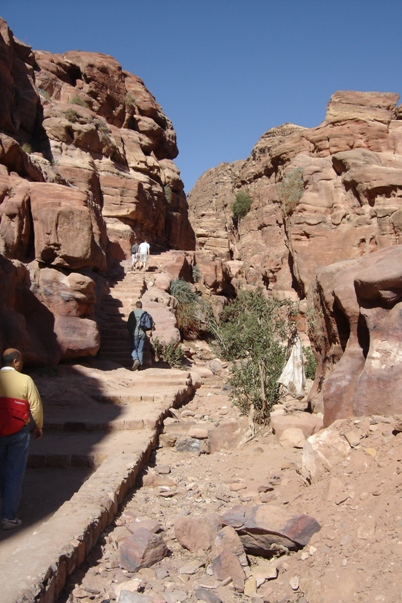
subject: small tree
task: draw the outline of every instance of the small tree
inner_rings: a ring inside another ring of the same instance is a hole
[[[266,298],[260,288],[256,291],[241,291],[238,297],[221,312],[219,326],[216,322],[210,326],[215,338],[214,344],[220,356],[227,360],[233,361],[229,382],[233,388],[232,399],[245,415],[253,409],[255,421],[263,423],[268,420],[271,408],[279,398],[279,386],[277,382],[285,363],[288,346],[292,344],[297,329],[291,317],[297,313],[297,307],[289,301],[281,302],[272,298]]]
[[[232,206],[232,212],[233,220],[237,223],[243,218],[245,217],[250,210],[252,202],[252,199],[247,191],[240,191],[236,193],[235,200]]]
[[[171,282],[170,289],[170,294],[177,299],[176,316],[180,332],[183,337],[190,339],[195,339],[201,332],[205,332],[209,321],[209,317],[212,312],[210,305],[194,292],[190,284],[182,279],[176,279]]]

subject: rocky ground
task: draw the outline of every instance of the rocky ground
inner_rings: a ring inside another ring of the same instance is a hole
[[[227,370],[206,378],[192,401],[165,421],[165,432],[141,483],[127,500],[117,520],[102,536],[86,563],[70,579],[58,603],[174,603],[183,601],[277,603],[397,602],[402,599],[402,589],[399,585],[399,570],[402,554],[402,512],[400,506],[402,487],[402,438],[396,418],[375,417],[337,422],[330,432],[340,438],[346,448],[324,454],[326,470],[322,476],[314,469],[312,480],[306,479],[306,447],[279,439],[269,426],[261,427],[253,437],[246,422],[232,405],[226,384]],[[238,505],[274,505],[293,515],[306,514],[317,520],[321,527],[303,548],[290,552],[281,547],[270,560],[256,555],[239,556],[244,571],[244,589],[238,587],[238,575],[217,580],[213,559],[216,554],[201,542],[193,544],[198,533],[188,536],[191,550],[182,547],[183,537],[179,527],[184,518],[197,518],[200,526],[216,514],[220,515]],[[122,555],[126,540],[139,526],[160,534],[167,547],[167,553],[153,565],[132,571],[123,568]],[[209,454],[203,446],[203,430],[222,427],[220,446],[217,442]],[[179,430],[185,437],[192,435],[200,447],[183,446],[180,452],[172,434]],[[305,402],[287,399],[282,406],[288,416],[305,409]],[[234,435],[224,428],[234,420],[240,427]]]

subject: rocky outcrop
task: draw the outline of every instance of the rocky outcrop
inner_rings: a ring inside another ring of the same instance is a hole
[[[324,410],[326,426],[338,418],[371,414],[389,414],[402,412],[398,396],[401,367],[397,343],[400,329],[398,325],[402,220],[402,136],[401,106],[397,107],[398,95],[389,93],[337,92],[329,101],[325,120],[320,126],[310,129],[287,124],[271,130],[262,136],[247,159],[234,165],[222,164],[203,175],[189,195],[190,212],[197,238],[196,254],[214,249],[214,263],[221,266],[222,274],[230,274],[234,289],[261,286],[275,296],[300,301],[300,329],[308,332],[320,360],[315,384],[310,393],[310,404],[316,410]],[[246,190],[252,199],[250,212],[236,223],[231,215],[235,194]],[[206,208],[216,206],[215,229],[202,229]],[[226,230],[226,249],[221,235]]]
[[[224,261],[229,271],[233,260],[238,262],[232,283],[236,288],[259,285],[276,294],[301,299],[305,299],[317,268],[342,260],[361,257],[381,248],[400,243],[400,198],[402,194],[402,123],[397,93],[338,92],[330,99],[325,120],[319,127],[310,129],[288,124],[272,129],[263,135],[245,161],[220,165],[202,176],[189,195],[190,216],[197,236],[197,249],[213,249],[216,257]],[[231,216],[236,192],[247,190],[253,200],[250,212],[236,225]],[[207,209],[214,212],[215,228],[203,228]],[[227,263],[228,254],[232,261]]]
[[[96,319],[99,296],[106,284],[101,277],[115,263],[129,257],[133,240],[147,239],[153,249],[194,249],[195,238],[187,216],[187,203],[179,171],[173,161],[178,152],[173,126],[139,77],[124,71],[113,57],[91,52],[68,52],[62,55],[34,51],[16,39],[4,21],[0,18],[0,79],[2,94],[0,113],[0,252],[2,256],[1,271],[7,273],[11,288],[1,300],[5,312],[2,317],[1,344],[23,347],[26,361],[38,364],[84,355],[97,354],[100,341]],[[35,305],[35,317],[41,316],[42,332],[33,326],[31,314]]]
[[[311,330],[311,336],[321,358],[317,373],[315,387],[310,393],[311,405],[324,411],[324,424],[328,425],[337,419],[357,416],[402,414],[402,404],[399,391],[402,385],[402,356],[400,351],[402,299],[402,245],[384,249],[363,258],[336,263],[318,271],[314,289],[315,317]]]

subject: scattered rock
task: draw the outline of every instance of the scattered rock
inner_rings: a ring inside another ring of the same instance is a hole
[[[307,439],[303,449],[302,460],[302,472],[304,477],[310,481],[314,481],[320,478],[326,472],[346,458],[350,451],[350,446],[336,429],[336,425],[332,425],[331,427],[311,436]]]
[[[204,551],[210,549],[218,531],[222,526],[221,520],[217,514],[212,514],[198,517],[180,517],[175,521],[174,526],[175,536],[180,544],[185,548],[193,552],[200,550]]]
[[[286,428],[282,433],[280,437],[280,444],[285,447],[303,448],[305,441],[305,437],[303,431],[299,428]]]
[[[212,562],[212,567],[213,575],[219,580],[225,580],[227,577],[232,579],[234,588],[238,591],[243,592],[244,588],[245,578],[244,571],[237,556],[233,552],[223,550]]]
[[[145,528],[140,528],[122,542],[120,549],[120,563],[121,567],[129,571],[135,571],[142,567],[148,567],[164,558],[168,551],[166,544],[162,537],[158,534],[154,534]]]
[[[207,589],[202,587],[198,587],[195,591],[195,595],[197,599],[206,603],[222,603],[222,601],[216,594],[211,591]]]
[[[239,505],[223,513],[221,517],[223,524],[230,525],[236,530],[240,537],[246,552],[256,555],[265,555],[272,552],[277,546],[292,550],[306,545],[313,534],[320,530],[320,526],[315,519],[306,515],[293,516],[281,507],[266,504],[249,507]]]

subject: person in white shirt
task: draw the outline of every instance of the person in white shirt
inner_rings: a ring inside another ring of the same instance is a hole
[[[146,266],[148,259],[148,258],[150,251],[150,246],[146,240],[139,245],[139,249],[138,249],[140,257],[140,269],[144,268],[144,272],[146,270]]]

